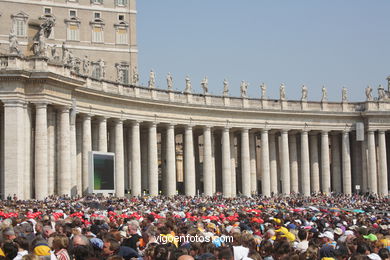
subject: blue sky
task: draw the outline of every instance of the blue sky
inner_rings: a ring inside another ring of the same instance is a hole
[[[239,96],[239,88],[241,80],[249,82],[248,95],[256,99],[261,95],[259,86],[263,81],[267,86],[267,94],[269,98],[279,98],[279,84],[286,84],[287,99],[300,99],[301,87],[304,83],[309,89],[308,96],[310,100],[320,100],[322,84],[328,88],[329,101],[341,101],[341,87],[347,87],[350,101],[361,101],[365,99],[364,89],[369,83],[377,96],[377,85],[382,84],[387,89],[386,77],[390,74],[390,21],[389,17],[390,1],[386,0],[367,1],[357,0],[299,0],[293,1],[271,0],[267,1],[259,0],[137,0],[137,30],[139,54],[138,59],[141,83],[147,84],[150,68],[156,72],[156,83],[159,88],[166,88],[166,73],[171,72],[173,76],[175,89],[182,91],[185,86],[185,76],[190,75],[194,92],[201,93],[200,81],[208,75],[210,93],[218,95],[222,93],[224,77],[229,81],[231,96]]]

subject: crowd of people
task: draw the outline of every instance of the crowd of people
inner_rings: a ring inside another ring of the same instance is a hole
[[[108,259],[112,260],[131,259],[160,260],[189,260],[193,259],[206,260],[229,260],[262,259],[267,260],[308,259],[337,260],[390,259],[390,197],[332,194],[332,196],[314,194],[307,198],[296,195],[286,196],[275,196],[271,198],[255,197],[224,198],[218,194],[212,197],[188,197],[184,196],[164,197],[141,197],[123,198],[90,196],[74,199],[63,197],[50,197],[43,201],[22,201],[10,197],[6,200],[0,202],[0,259],[51,259],[66,260],[71,259],[82,260]]]

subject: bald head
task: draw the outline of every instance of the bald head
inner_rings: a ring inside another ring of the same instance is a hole
[[[183,255],[179,257],[178,260],[194,260],[194,258],[192,256],[188,255]]]

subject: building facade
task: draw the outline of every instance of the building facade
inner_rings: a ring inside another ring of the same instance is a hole
[[[110,81],[121,81],[129,84],[133,72],[137,70],[136,10],[136,0],[51,0],[47,1],[33,0],[0,0],[0,53],[7,53],[10,34],[14,34],[18,40],[20,55],[29,56],[34,54],[33,48],[34,42],[39,41],[37,33],[41,25],[48,20],[52,22],[51,29],[45,40],[44,56],[49,57],[52,62],[65,63],[72,67],[80,74],[96,78],[103,78]],[[118,73],[123,76],[118,78]]]
[[[167,89],[155,89],[154,73],[150,74],[149,87],[138,86],[135,8],[135,0],[67,0],[62,2],[30,0],[0,0],[2,8],[0,18],[0,189],[3,198],[10,194],[25,199],[35,198],[40,199],[53,194],[84,195],[89,189],[89,151],[114,152],[116,161],[115,176],[116,195],[120,197],[129,194],[136,196],[146,193],[153,195],[163,194],[171,196],[177,193],[194,196],[198,194],[211,195],[220,191],[225,197],[300,193],[308,196],[313,192],[338,192],[342,193],[367,192],[383,195],[388,195],[389,168],[389,152],[390,104],[387,92],[381,86],[378,90],[378,98],[373,100],[371,87],[366,89],[367,100],[363,102],[348,102],[347,89],[342,89],[342,102],[328,102],[325,87],[321,102],[307,101],[307,87],[302,88],[301,101],[286,100],[283,84],[280,88],[280,99],[273,100],[266,98],[266,87],[262,85],[261,98],[249,98],[246,93],[247,85],[244,81],[241,86],[241,97],[229,97],[228,82],[224,81],[224,96],[209,95],[207,77],[202,82],[203,94],[192,93],[191,81],[187,78],[184,92],[173,91],[170,77]]]

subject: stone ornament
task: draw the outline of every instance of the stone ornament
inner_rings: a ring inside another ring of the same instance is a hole
[[[224,78],[223,85],[223,96],[225,96],[225,97],[229,95],[229,88],[228,81],[225,79]]]
[[[188,75],[187,75],[185,79],[185,88],[184,93],[191,93],[192,91],[192,87],[190,79]]]
[[[208,94],[208,79],[206,75],[203,80],[201,82],[201,86],[203,90],[203,92],[205,95]]]
[[[321,101],[323,102],[328,101],[328,97],[327,90],[324,85],[322,88],[322,96]]]
[[[384,87],[381,85],[379,85],[378,88],[378,100],[384,100],[388,97],[387,96],[385,92]]]
[[[20,48],[19,50],[19,45],[18,40],[14,32],[12,30],[9,35],[9,50],[10,54],[15,54],[20,55],[21,53]]]
[[[302,92],[301,101],[307,101],[308,94],[308,90],[306,86],[304,85],[302,85],[302,90],[301,90]]]
[[[368,101],[372,101],[373,99],[372,93],[372,89],[371,86],[368,85],[365,89],[366,100]]]
[[[103,59],[99,59],[101,60],[98,60],[98,62],[100,69],[100,74],[101,72],[100,78],[102,78],[100,79],[105,78],[105,63]]]
[[[348,102],[347,92],[347,88],[345,87],[343,87],[342,90],[342,102]]]
[[[137,85],[139,81],[139,76],[137,67],[136,65],[133,69],[132,74],[132,83],[133,85]]]
[[[286,98],[285,85],[282,83],[280,86],[280,100],[285,100]]]
[[[153,70],[151,70],[149,74],[149,78],[148,87],[151,88],[155,88],[155,74]]]
[[[266,99],[267,98],[266,95],[266,87],[265,83],[263,83],[260,85],[261,91],[261,99]]]
[[[122,83],[124,82],[124,72],[122,66],[122,65],[117,63],[116,65],[115,63],[115,65],[117,72],[117,82]]]
[[[85,75],[89,75],[90,59],[89,61],[88,56],[85,56],[82,62],[82,73]]]
[[[248,83],[243,80],[242,79],[240,86],[241,97],[244,98],[248,97],[247,96],[247,93]]]
[[[170,71],[167,75],[166,81],[167,79],[167,84],[168,90],[173,90],[173,79],[171,74]]]

